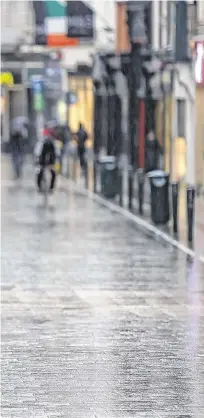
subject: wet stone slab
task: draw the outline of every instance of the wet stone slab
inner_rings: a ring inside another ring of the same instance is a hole
[[[122,217],[81,196],[71,188],[68,193],[58,190],[52,202],[52,209],[43,210],[40,198],[26,181],[17,188],[11,180],[4,177],[2,181],[2,404],[1,416],[15,418],[59,418],[121,418],[204,418],[204,270],[202,265],[187,259],[185,255],[163,242],[155,241]]]

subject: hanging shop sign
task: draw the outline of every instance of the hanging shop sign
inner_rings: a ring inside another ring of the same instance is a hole
[[[11,72],[2,72],[1,75],[1,85],[5,85],[9,87],[13,86],[14,84],[14,78]]]
[[[127,11],[128,17],[127,21],[129,29],[130,35],[130,40],[134,43],[146,44],[147,42],[147,35],[144,22],[145,22],[145,13],[146,5],[144,1],[128,1],[127,4]]]
[[[73,38],[80,38],[78,39],[84,38],[93,39],[94,37],[94,14],[92,10],[82,1],[68,1],[67,4],[67,13],[68,31],[67,33],[68,37]]]
[[[75,46],[79,44],[79,40],[75,38],[69,38],[67,35],[67,1],[43,0],[32,1],[35,18],[35,41],[36,45],[44,45],[52,47]]]
[[[59,100],[61,96],[62,92],[62,83],[61,70],[60,63],[56,60],[49,59],[45,62],[44,71],[44,75],[45,91],[45,95],[47,99]]]
[[[70,91],[66,93],[66,102],[68,105],[72,105],[77,103],[78,101],[77,93],[73,91]]]
[[[28,85],[31,86],[32,86],[32,78],[35,76],[37,76],[41,78],[44,76],[44,67],[42,68],[28,68],[27,73],[27,77]]]
[[[35,111],[43,111],[45,107],[44,96],[44,85],[43,78],[39,76],[33,76],[31,80],[32,89],[33,95],[33,104]]]

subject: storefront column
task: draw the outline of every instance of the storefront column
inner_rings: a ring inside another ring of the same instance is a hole
[[[186,108],[187,106],[186,130],[187,144],[187,166],[186,181],[188,185],[195,186],[196,181],[195,180],[195,139],[196,141],[195,134],[195,100],[193,100],[193,97],[188,97],[187,103]]]

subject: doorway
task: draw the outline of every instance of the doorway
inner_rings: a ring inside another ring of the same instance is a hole
[[[33,106],[33,99],[32,90],[33,89],[29,88],[27,89],[27,93],[28,113],[28,118],[29,122],[28,133],[28,152],[31,153],[33,152],[34,147],[37,140],[36,120],[36,113]]]

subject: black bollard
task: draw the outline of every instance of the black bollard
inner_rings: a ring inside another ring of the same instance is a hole
[[[88,162],[86,162],[84,168],[85,185],[85,188],[88,189],[89,187],[89,175],[88,166]]]
[[[178,232],[178,210],[179,192],[179,182],[172,182],[172,201],[173,219],[173,230],[174,234],[177,234]]]
[[[130,210],[132,210],[132,206],[133,194],[133,170],[131,170],[133,169],[129,170],[128,175],[128,206]]]
[[[93,177],[94,182],[93,186],[94,190],[94,193],[97,193],[97,163],[96,159],[94,159],[93,170],[93,175],[94,179]]]
[[[143,215],[143,211],[144,195],[144,191],[145,177],[144,170],[141,168],[140,170],[139,168],[137,172],[138,176],[138,190],[139,208],[139,214],[142,215]]]
[[[119,171],[119,204],[122,208],[123,204],[123,172],[121,168]]]
[[[195,187],[193,186],[188,186],[187,189],[187,213],[188,231],[188,242],[191,243],[192,243],[193,239],[194,219],[195,199]]]

